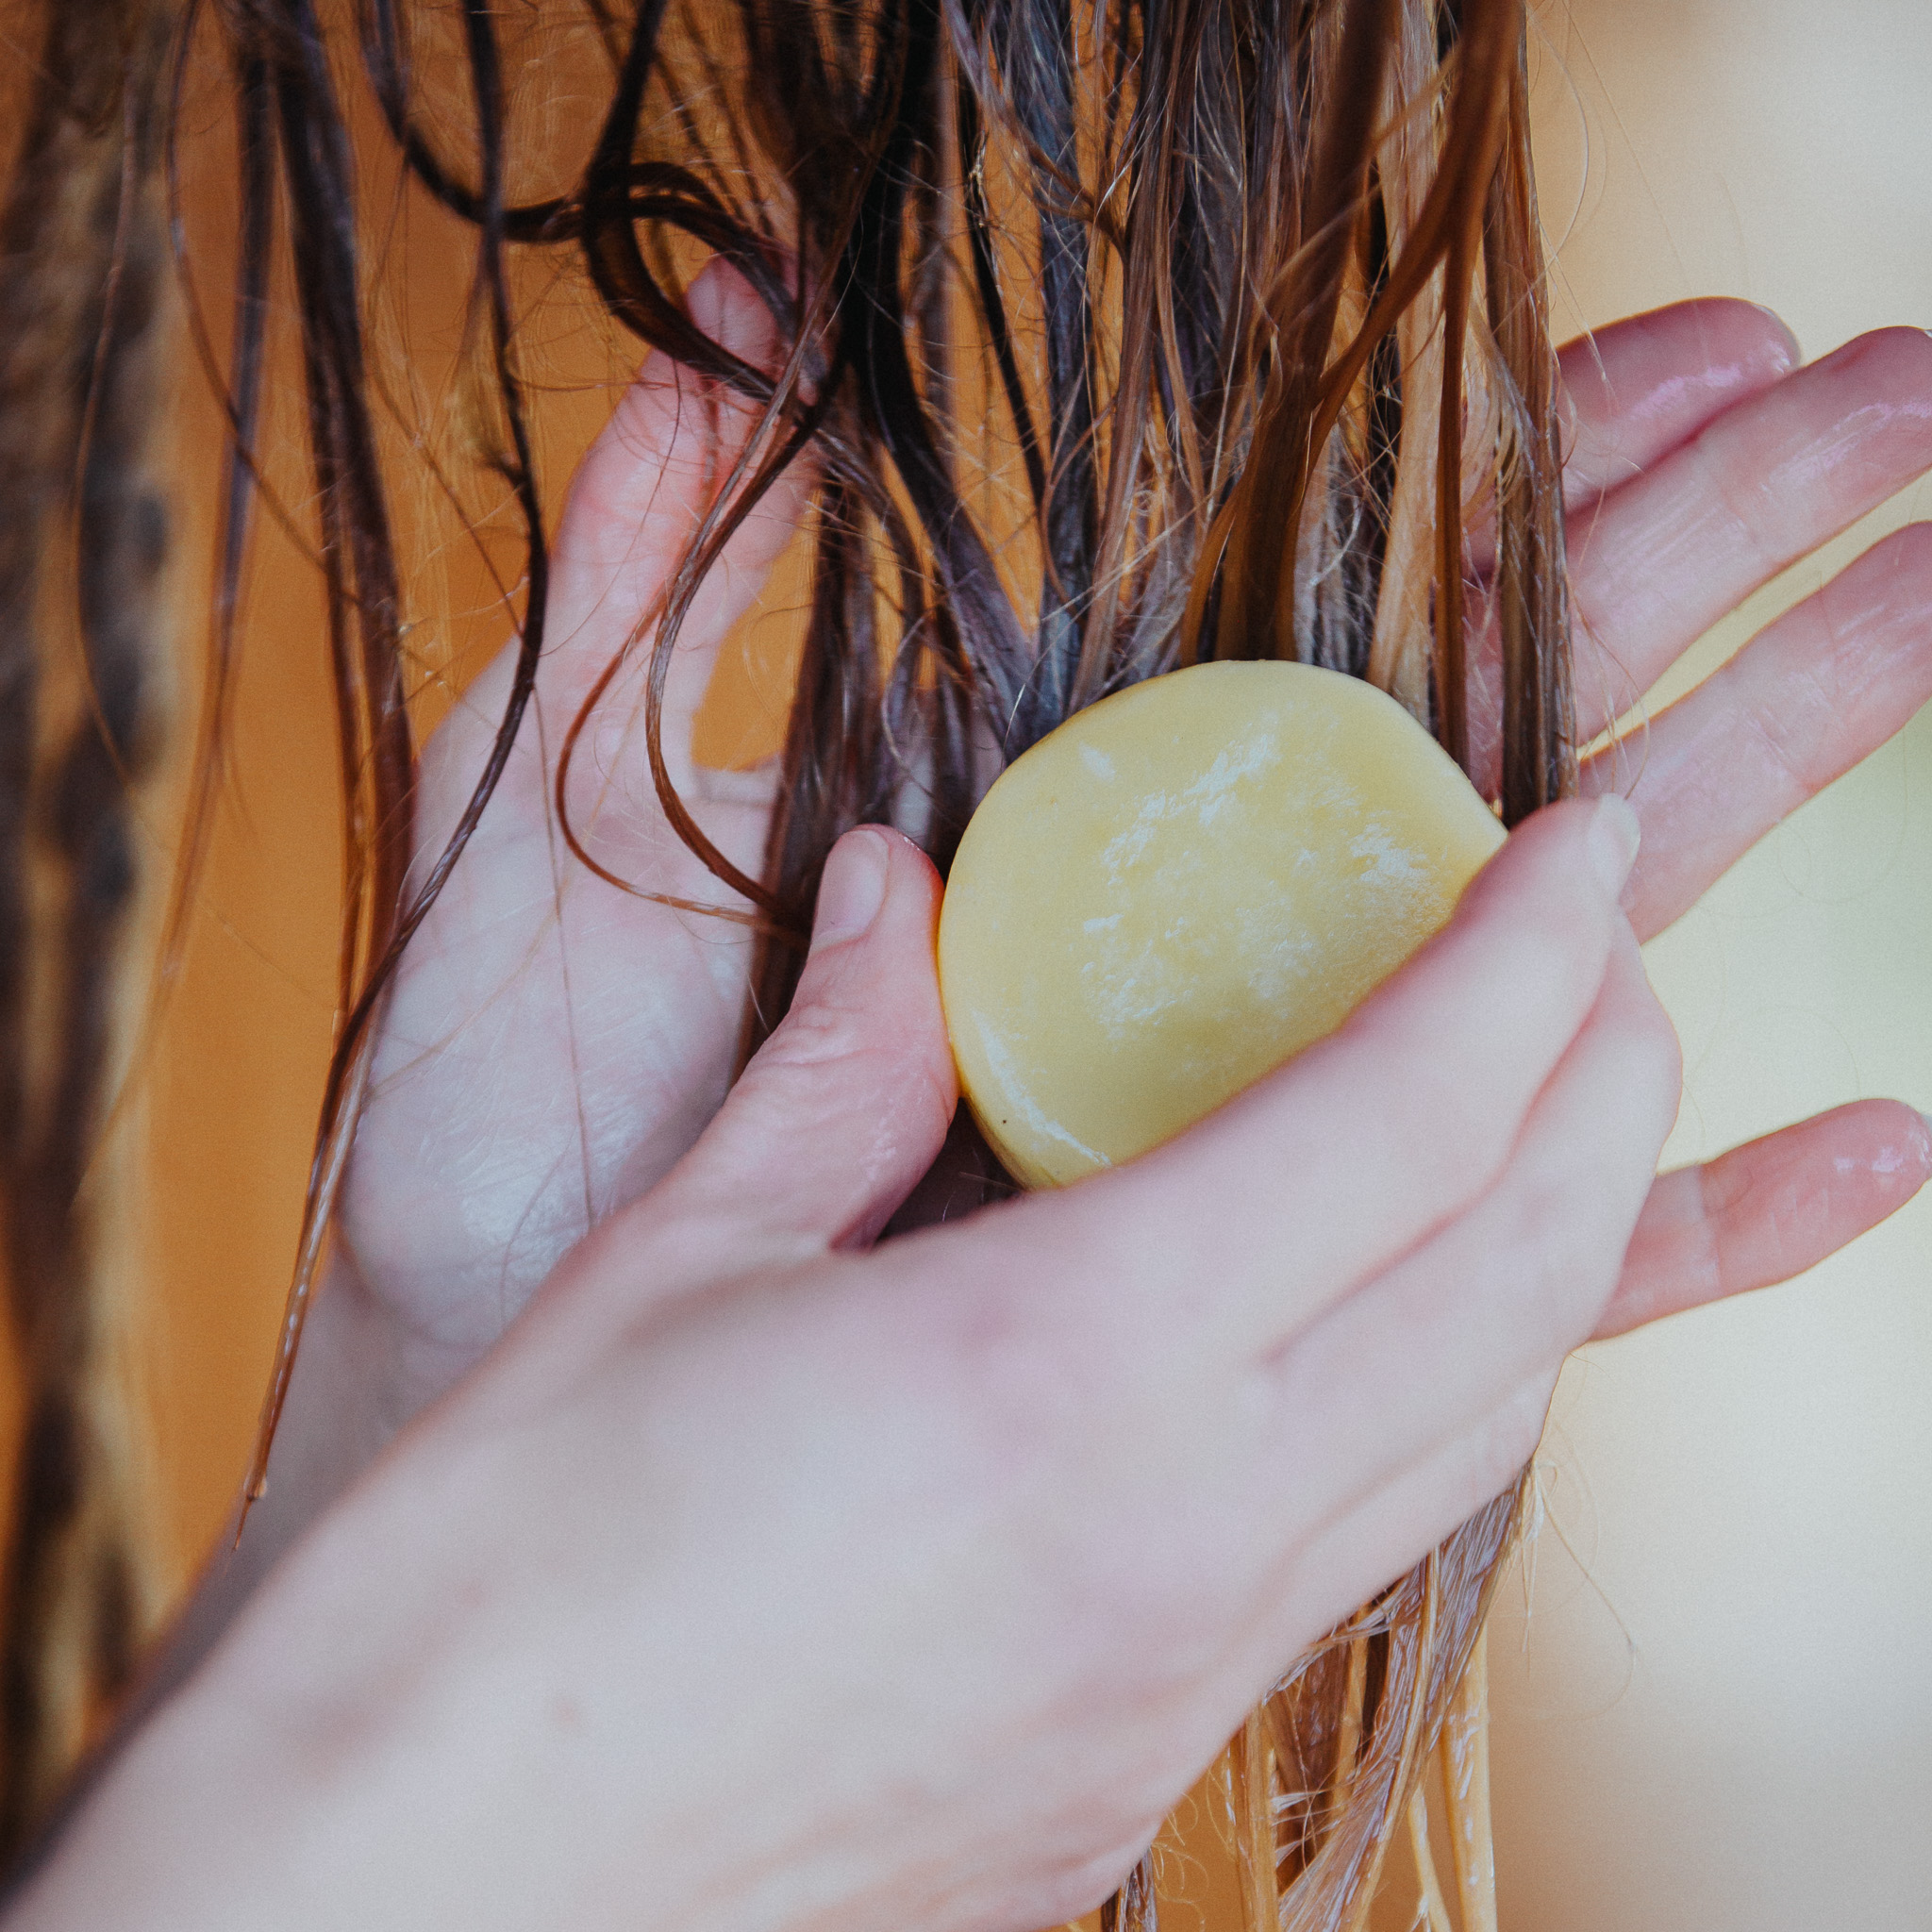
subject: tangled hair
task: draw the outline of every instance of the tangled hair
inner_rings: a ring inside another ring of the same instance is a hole
[[[563,175],[514,125],[501,11],[479,0],[431,8],[404,0],[189,0],[181,44],[220,36],[237,103],[241,252],[227,399],[233,431],[217,610],[215,719],[254,496],[270,264],[284,248],[292,271],[334,673],[349,868],[339,1045],[329,1077],[264,1457],[351,1140],[381,991],[485,808],[527,709],[542,641],[547,561],[509,263],[515,250],[575,260],[618,325],[758,407],[761,424],[633,644],[651,653],[644,735],[665,814],[758,928],[742,1048],[748,1055],[789,1006],[825,855],[855,824],[897,823],[945,869],[974,803],[1005,762],[1109,691],[1202,658],[1298,658],[1374,680],[1427,724],[1513,824],[1574,783],[1556,393],[1528,145],[1524,0],[581,0],[608,62],[608,101],[563,194],[522,191]],[[442,855],[411,876],[411,749],[403,679],[404,595],[372,402],[352,155],[339,88],[353,58],[417,187],[475,230],[476,350],[497,404],[490,459],[521,512],[527,557],[517,673],[487,770]],[[1252,1926],[1358,1929],[1407,1809],[1430,1918],[1448,1932],[1418,1795],[1432,1752],[1444,1751],[1465,1932],[1494,1922],[1483,1856],[1481,1734],[1466,1673],[1517,1514],[1507,1495],[1301,1660],[1244,1725],[1216,1771]],[[671,783],[659,725],[672,649],[699,584],[766,489],[807,452],[815,467],[810,594],[769,848],[755,878],[710,844]],[[729,261],[771,312],[783,347],[775,369],[751,368],[688,318],[682,288],[710,257]],[[1108,1927],[1154,1923],[1154,1874],[1146,1863],[1106,1910]]]

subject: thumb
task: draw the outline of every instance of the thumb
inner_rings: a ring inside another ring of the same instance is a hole
[[[938,994],[934,939],[941,887],[932,864],[909,840],[879,826],[846,833],[828,857],[819,891],[810,952],[792,1008],[755,1058],[697,1144],[648,1199],[651,1219],[677,1221],[708,1250],[720,1235],[733,1266],[762,1256],[868,1245],[936,1158],[957,1105],[956,1074]]]

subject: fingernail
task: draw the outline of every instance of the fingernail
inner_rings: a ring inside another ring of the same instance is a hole
[[[882,904],[890,860],[886,841],[875,832],[862,829],[843,837],[827,858],[818,893],[810,949],[811,953],[858,937],[870,928]]]
[[[1782,315],[1765,304],[1752,304],[1777,326],[1789,344],[1793,367],[1801,366],[1805,360],[1802,345],[1795,332]]]
[[[1591,859],[1607,894],[1614,901],[1619,898],[1635,861],[1641,839],[1641,825],[1634,808],[1619,795],[1608,793],[1599,799],[1588,835]]]

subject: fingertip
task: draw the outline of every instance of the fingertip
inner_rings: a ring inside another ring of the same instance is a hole
[[[1768,325],[1783,351],[1781,374],[1803,365],[1804,352],[1799,338],[1786,320],[1775,310],[1765,305],[1753,303],[1749,305]]]
[[[735,264],[715,254],[688,286],[684,304],[687,318],[719,348],[755,368],[768,369],[776,358],[780,339],[777,324],[748,277]]]
[[[1866,558],[1882,559],[1886,567],[1893,572],[1932,573],[1932,522],[1921,520],[1904,525],[1873,545]]]
[[[1588,337],[1606,357],[1643,364],[1645,372],[1661,375],[1666,369],[1699,365],[1699,382],[1716,391],[1757,388],[1803,364],[1803,345],[1782,316],[1767,306],[1734,296],[1705,296],[1664,306],[1611,324]]]
[[[712,1147],[735,1150],[727,1162],[741,1177],[763,1170],[768,1195],[749,1215],[762,1226],[812,1233],[837,1248],[869,1244],[940,1152],[957,1103],[956,1074],[939,1000],[935,958],[938,877],[928,858],[913,841],[887,826],[850,829],[837,841],[823,869],[809,957],[790,1012],[754,1058],[711,1138]]]
[[[1705,1303],[1780,1284],[1816,1265],[1905,1207],[1932,1176],[1932,1120],[1901,1101],[1870,1100],[1851,1103],[1735,1147],[1702,1165],[1659,1175],[1629,1251],[1623,1280],[1596,1332],[1602,1340]]]
[[[1726,391],[1732,400],[1766,386],[1803,365],[1805,358],[1801,342],[1785,319],[1770,307],[1740,297],[1709,296],[1664,308],[1638,320],[1653,323],[1661,335],[1694,339],[1706,364],[1704,379],[1714,391]]]
[[[653,348],[641,359],[619,399],[606,433],[591,447],[586,468],[592,467],[608,445],[617,445],[630,465],[664,461],[680,428],[688,426],[679,399],[693,393],[686,386],[700,378],[665,350]],[[714,255],[687,286],[682,306],[687,321],[716,348],[752,367],[769,370],[778,359],[781,341],[777,324],[746,275],[724,258]]]
[[[1900,1100],[1878,1099],[1851,1103],[1805,1124],[1817,1136],[1805,1150],[1815,1159],[1828,1155],[1834,1185],[1863,1205],[1859,1230],[1896,1210],[1915,1195],[1932,1174],[1932,1117]],[[1802,1146],[1795,1130],[1786,1130]]]
[[[870,827],[859,827],[841,836],[826,858],[817,893],[809,950],[812,955],[861,937],[871,928],[885,899],[892,856],[882,833]]]
[[[1613,482],[1658,458],[1722,411],[1767,389],[1802,364],[1803,350],[1788,325],[1773,310],[1740,298],[1707,297],[1669,305],[1608,324],[1567,345],[1560,354],[1565,386],[1574,398],[1584,426],[1609,442],[1584,459],[1585,482]]]
[[[1616,791],[1602,794],[1594,803],[1587,837],[1591,861],[1606,894],[1612,903],[1618,902],[1635,863],[1642,833],[1638,816],[1632,806]]]
[[[1896,1103],[1903,1112],[1917,1116],[1914,1123],[1909,1124],[1902,1144],[1906,1158],[1904,1162],[1916,1176],[1914,1191],[1932,1176],[1932,1113],[1909,1108],[1904,1103]]]
[[[1819,359],[1812,367],[1845,373],[1858,368],[1869,375],[1872,387],[1914,414],[1922,413],[1924,394],[1932,391],[1932,334],[1917,326],[1895,325],[1863,332]],[[1905,401],[1917,392],[1916,404]]]
[[[915,842],[891,827],[874,824],[847,830],[827,856],[816,898],[807,968],[797,994],[800,1006],[827,999],[843,1006],[858,998],[879,1013],[925,1003],[914,981],[931,980],[935,1010],[937,999],[934,956],[941,885],[931,861]]]
[[[1514,900],[1527,891],[1547,903],[1574,898],[1579,888],[1614,908],[1633,866],[1641,840],[1641,825],[1634,808],[1619,793],[1607,791],[1595,797],[1565,799],[1544,807],[1517,825],[1465,894],[1457,915],[1458,921],[1491,916],[1491,901],[1499,893]]]

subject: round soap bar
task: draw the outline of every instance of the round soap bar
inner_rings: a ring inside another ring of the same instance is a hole
[[[965,832],[951,871],[937,938],[941,996],[964,1096],[994,1153],[1027,1186],[1061,1185],[1157,1146],[1339,1024],[1350,1010],[1447,920],[1466,884],[1505,839],[1502,826],[1459,769],[1398,704],[1364,681],[1306,665],[1248,661],[1195,666],[1137,685],[1085,709],[1014,762],[988,792]]]

